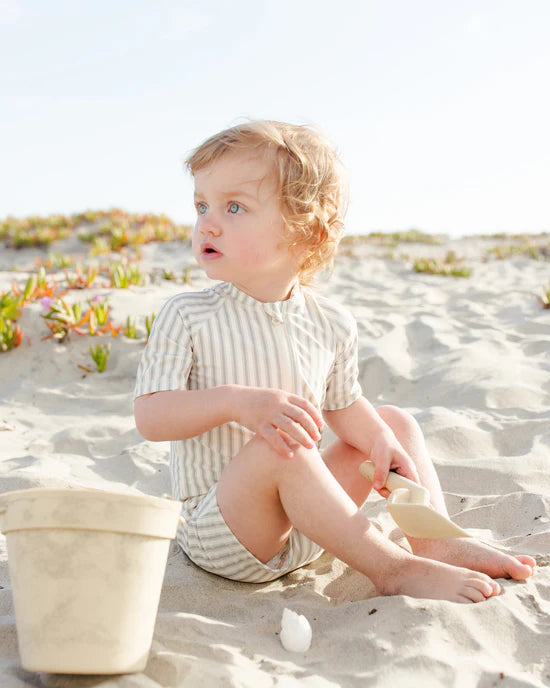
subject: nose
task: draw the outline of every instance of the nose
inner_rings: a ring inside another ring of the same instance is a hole
[[[220,223],[216,220],[215,216],[211,212],[207,212],[197,217],[196,228],[199,230],[200,234],[206,235],[209,234],[213,236],[219,236],[221,233],[221,227]]]

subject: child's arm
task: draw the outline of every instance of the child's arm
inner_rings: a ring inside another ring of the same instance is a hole
[[[162,391],[143,395],[136,398],[134,402],[134,413],[137,429],[144,438],[151,441],[179,440],[195,436],[232,420],[230,410],[230,386],[194,391],[178,390]]]
[[[319,431],[323,424],[320,412],[308,401],[298,396],[276,389],[267,389],[234,385],[226,385],[203,390],[192,391],[182,390],[163,391],[139,396],[134,403],[134,412],[137,429],[144,438],[153,441],[180,440],[193,437],[225,423],[234,421],[260,435],[277,451],[289,459],[292,455],[292,448],[296,442],[310,448],[320,438]]]
[[[385,483],[390,469],[397,469],[400,474],[417,482],[419,478],[414,463],[401,446],[390,427],[385,423],[367,399],[361,396],[348,407],[336,410],[323,410],[323,416],[327,424],[340,439],[362,452],[375,464],[374,488],[384,496],[388,496],[388,492],[382,488]]]

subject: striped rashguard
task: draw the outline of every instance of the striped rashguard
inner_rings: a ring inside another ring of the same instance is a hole
[[[226,281],[205,290],[178,294],[167,301],[156,318],[138,369],[134,397],[167,390],[200,390],[228,384],[281,389],[305,398],[320,409],[333,410],[347,407],[362,395],[358,379],[357,328],[354,318],[339,304],[297,285],[287,300],[273,303],[260,302]],[[202,568],[227,578],[250,582],[263,582],[272,580],[317,558],[324,550],[294,529],[282,552],[267,563],[262,563],[241,544],[225,523],[216,502],[216,487],[224,467],[255,434],[233,420],[191,438],[170,442],[170,467],[173,497],[182,501],[183,523],[179,526],[177,540],[190,559]]]

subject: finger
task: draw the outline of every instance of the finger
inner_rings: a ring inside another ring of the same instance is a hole
[[[294,405],[299,407],[305,411],[314,421],[315,425],[320,429],[324,426],[324,421],[321,414],[320,410],[315,407],[312,403],[302,397],[293,395],[289,397],[289,401]]]
[[[274,424],[285,432],[296,441],[305,447],[310,449],[314,447],[316,438],[311,436],[300,423],[294,419],[282,413],[274,419]],[[318,431],[315,430],[315,435],[318,435]]]
[[[415,464],[406,452],[402,451],[402,452],[395,451],[390,469],[395,469],[401,475],[419,484],[420,484],[420,479]]]
[[[373,485],[376,490],[381,490],[385,486],[387,479],[389,471],[389,466],[378,463],[375,468],[375,472],[373,478]]]
[[[289,403],[287,407],[283,410],[284,414],[291,418],[302,426],[314,441],[318,441],[321,436],[320,430],[315,420],[306,410],[299,406]]]
[[[275,427],[268,424],[266,424],[258,428],[258,434],[264,438],[273,449],[285,458],[292,458],[293,452],[291,448],[286,443]]]
[[[276,428],[276,430],[283,439],[292,452],[302,446],[292,438],[289,435],[279,428]]]

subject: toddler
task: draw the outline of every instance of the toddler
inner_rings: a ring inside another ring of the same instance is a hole
[[[239,581],[267,582],[314,561],[325,549],[371,579],[380,594],[397,594],[475,603],[502,592],[496,577],[524,579],[533,573],[533,558],[503,554],[471,539],[427,540],[409,537],[410,552],[387,540],[360,511],[372,487],[385,497],[388,471],[392,469],[428,488],[433,508],[448,516],[439,482],[418,425],[411,415],[391,405],[374,408],[363,395],[358,378],[357,326],[353,317],[342,305],[317,294],[311,287],[314,274],[331,264],[341,238],[347,197],[343,168],[332,146],[316,128],[273,121],[252,121],[215,134],[191,153],[186,162],[194,180],[197,218],[192,241],[194,257],[215,285],[200,292],[184,292],[170,299],[157,316],[138,370],[135,392],[135,417],[138,430],[148,441],[171,441],[170,460],[173,496],[182,501],[182,521],[176,539],[190,559],[205,570]],[[359,465],[368,458],[375,466],[373,486],[359,474]],[[321,452],[319,446],[324,423],[335,433],[336,440]]]

